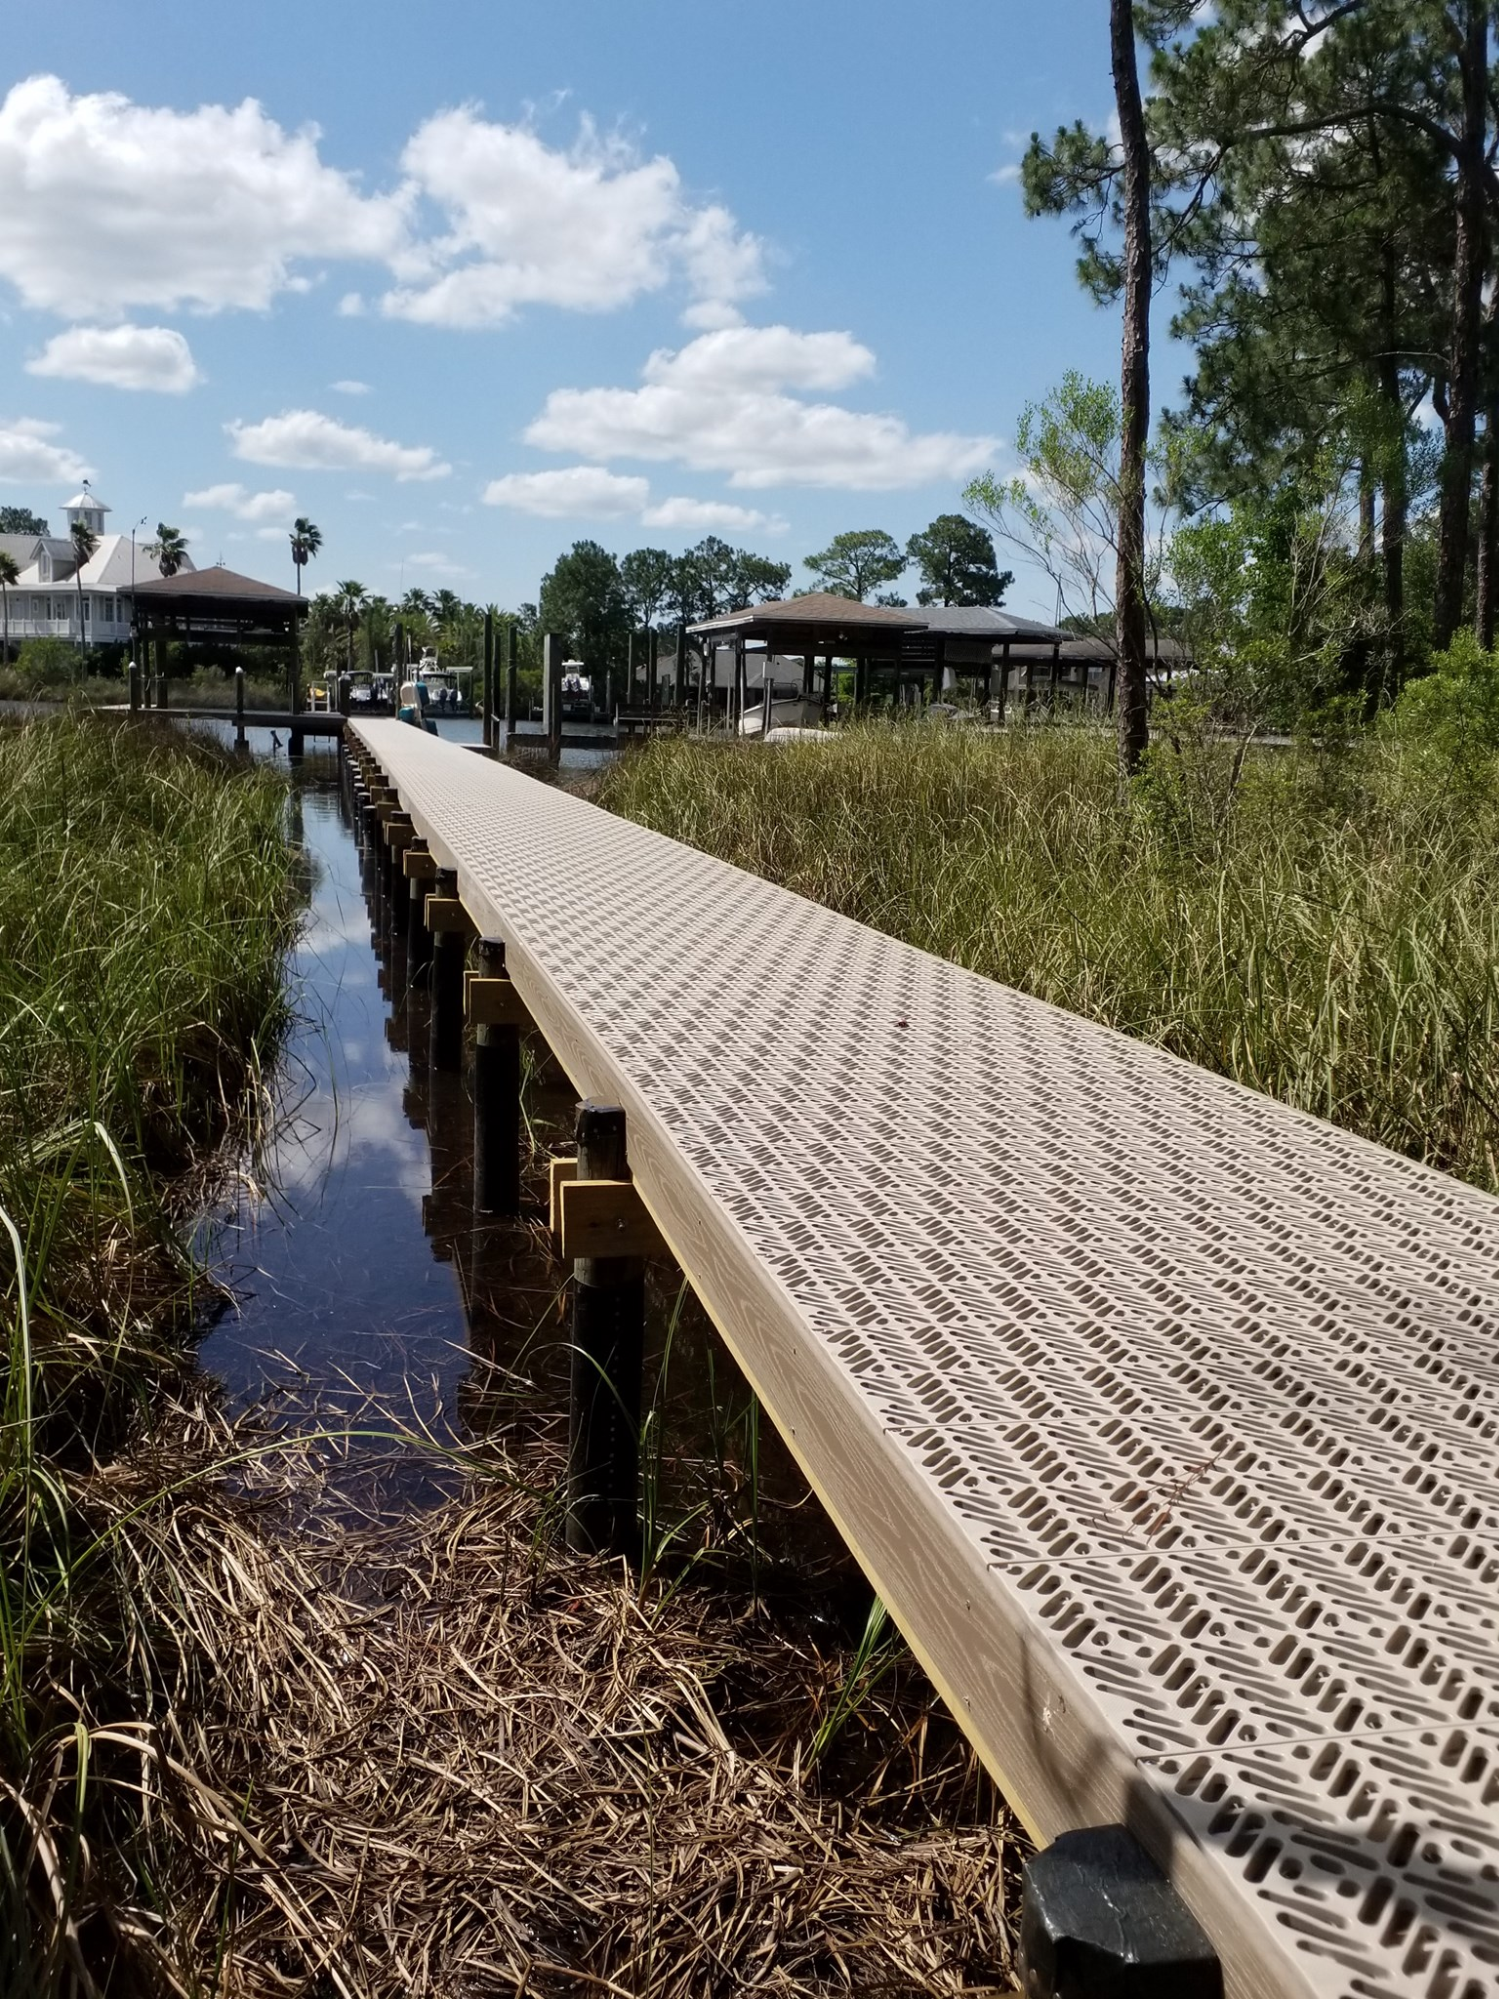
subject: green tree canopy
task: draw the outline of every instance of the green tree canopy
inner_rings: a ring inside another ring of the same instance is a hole
[[[1173,331],[1198,350],[1185,411],[1170,424],[1175,493],[1194,506],[1264,490],[1316,463],[1361,488],[1371,601],[1382,604],[1388,644],[1399,655],[1406,600],[1403,567],[1415,499],[1413,410],[1428,397],[1444,428],[1431,611],[1439,643],[1456,622],[1470,564],[1479,570],[1480,624],[1494,591],[1494,474],[1487,473],[1478,535],[1469,522],[1474,474],[1495,443],[1495,368],[1485,365],[1486,303],[1496,280],[1494,0],[1226,0],[1209,10],[1185,0],[1141,0],[1134,17],[1152,52],[1152,89],[1146,101],[1156,273],[1178,260],[1189,272]],[[1079,274],[1096,299],[1120,294],[1121,153],[1114,141],[1079,124],[1030,145],[1022,183],[1031,212],[1071,214],[1082,248]],[[1373,559],[1377,500],[1381,511],[1379,563]]]
[[[629,552],[620,560],[619,569],[621,582],[625,592],[630,620],[634,627],[655,626],[672,599],[674,559],[667,550],[644,548]]]
[[[559,559],[542,581],[539,600],[539,617],[542,630],[563,634],[571,651],[596,672],[622,663],[631,622],[629,602],[617,559],[594,540],[579,540]]]
[[[19,505],[0,506],[0,533],[45,535],[49,532],[47,520],[26,507]]]
[[[893,538],[883,530],[848,531],[835,536],[827,548],[804,558],[805,565],[826,591],[862,602],[872,592],[900,577],[907,566],[907,558]]]
[[[1006,590],[1014,580],[1013,571],[999,572],[992,537],[984,529],[961,515],[949,513],[938,516],[925,530],[910,537],[906,545],[907,561],[922,577],[916,600],[919,605],[986,606],[1002,604]]]

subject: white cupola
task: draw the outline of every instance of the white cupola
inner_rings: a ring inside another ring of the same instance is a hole
[[[81,522],[95,535],[102,535],[105,530],[105,515],[112,510],[91,492],[89,481],[85,480],[79,493],[65,504],[64,513],[69,529],[76,522]]]

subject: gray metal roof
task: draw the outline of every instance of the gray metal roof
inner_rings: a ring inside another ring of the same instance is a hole
[[[912,620],[921,622],[927,631],[947,636],[997,641],[1009,638],[1049,643],[1067,640],[1068,634],[1048,624],[1020,617],[998,606],[915,606],[911,613]]]

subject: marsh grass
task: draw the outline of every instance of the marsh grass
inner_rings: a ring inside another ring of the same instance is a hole
[[[1139,1037],[1480,1186],[1496,1179],[1496,834],[1494,764],[1443,773],[1394,738],[1347,739],[1276,751],[1220,741],[1189,725],[1154,744],[1145,776],[1122,793],[1109,738],[1092,729],[1056,725],[997,732],[869,723],[820,742],[767,747],[659,737],[605,772],[596,794],[609,808],[762,875],[912,944]]]
[[[0,729],[0,1305],[8,1338],[0,1456],[0,1986],[15,1995],[89,1989],[108,1953],[79,1926],[79,1885],[121,1820],[121,1794],[99,1786],[95,1747],[109,1723],[148,1726],[186,1663],[161,1643],[160,1605],[182,1591],[181,1575],[142,1548],[138,1507],[99,1516],[98,1495],[127,1438],[147,1424],[162,1393],[182,1371],[205,1288],[173,1225],[209,1149],[253,1116],[261,1076],[287,1020],[281,973],[299,907],[284,831],[284,787],[203,742],[71,715]],[[71,1744],[67,1782],[56,1759]]]

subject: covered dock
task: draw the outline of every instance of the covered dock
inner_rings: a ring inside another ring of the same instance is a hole
[[[299,709],[300,622],[308,610],[307,601],[295,593],[220,566],[137,582],[130,591],[135,659],[154,658],[159,687],[166,681],[166,648],[170,641],[278,649],[286,653],[288,682],[288,709],[293,716]]]

